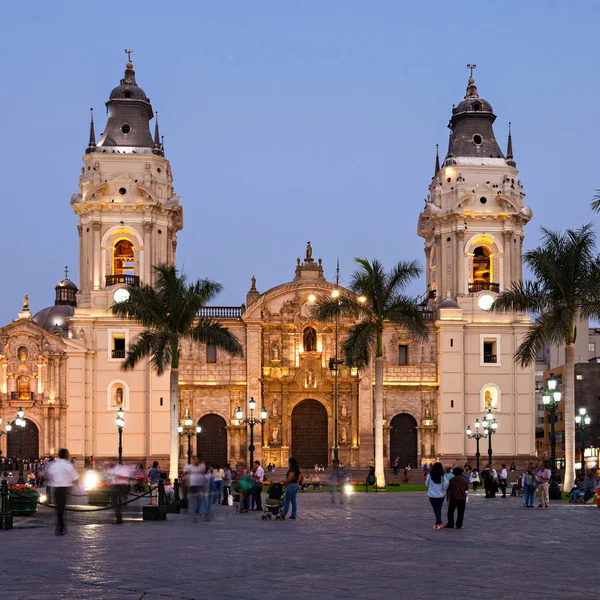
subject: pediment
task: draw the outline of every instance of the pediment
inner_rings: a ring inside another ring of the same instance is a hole
[[[5,346],[10,345],[12,340],[33,339],[36,345],[44,344],[54,351],[63,350],[65,346],[64,340],[42,328],[30,319],[18,319],[0,329],[0,353],[2,353]]]

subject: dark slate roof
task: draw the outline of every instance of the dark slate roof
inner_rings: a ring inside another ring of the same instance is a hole
[[[75,307],[66,305],[56,305],[45,308],[41,310],[33,316],[33,321],[41,327],[53,333],[60,333],[62,337],[66,337],[68,330],[68,326],[66,319],[74,314]]]

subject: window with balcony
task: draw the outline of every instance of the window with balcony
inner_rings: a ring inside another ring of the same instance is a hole
[[[112,274],[106,276],[106,285],[109,286],[119,284],[123,284],[137,286],[139,283],[139,277],[135,273],[135,259],[133,243],[127,239],[120,239],[114,245],[113,249],[112,270]]]
[[[484,341],[483,348],[483,353],[484,363],[497,363],[496,342],[494,341]]]
[[[500,335],[480,335],[480,366],[487,366],[489,365],[500,366]]]
[[[407,345],[402,344],[398,346],[398,365],[402,366],[404,365],[408,365],[408,345]]]
[[[217,361],[217,348],[215,344],[207,344],[206,349],[206,362],[209,363],[216,363]]]
[[[116,360],[123,361],[126,357],[128,341],[128,332],[123,330],[109,330],[108,351],[108,356],[109,360]]]

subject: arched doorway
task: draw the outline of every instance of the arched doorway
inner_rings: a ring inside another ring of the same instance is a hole
[[[227,463],[227,436],[226,423],[224,419],[218,415],[214,414],[208,414],[201,418],[198,423],[201,427],[201,431],[197,436],[197,456],[208,464],[214,464],[222,466]]]
[[[30,420],[25,419],[26,424],[22,432],[23,446],[22,459],[39,459],[39,431],[37,425]],[[13,423],[12,429],[7,435],[7,457],[19,457],[19,444],[20,428]]]
[[[310,399],[305,399],[295,406],[292,413],[292,435],[291,442],[292,456],[296,459],[301,468],[311,468],[316,464],[328,465],[329,461],[328,440],[328,417],[326,409],[320,402]]]
[[[410,464],[411,468],[416,468],[418,465],[417,461],[418,457],[417,436],[417,424],[415,419],[408,414],[403,413],[395,416],[391,421],[390,438],[390,463],[392,464],[396,457],[400,457],[400,464],[402,468]]]

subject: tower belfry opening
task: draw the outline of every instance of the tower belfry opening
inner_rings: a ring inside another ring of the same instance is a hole
[[[133,244],[128,240],[122,239],[115,244],[113,254],[113,275],[135,275],[135,265]]]

